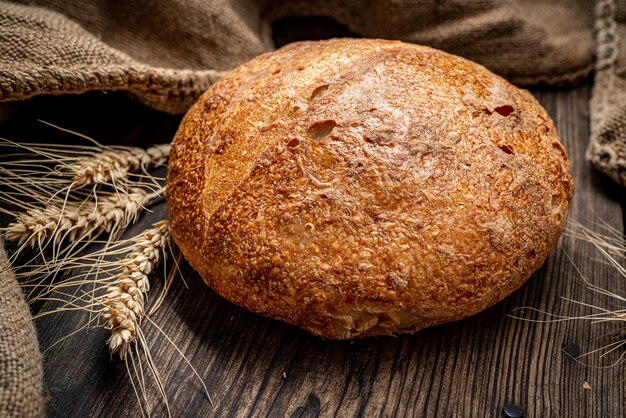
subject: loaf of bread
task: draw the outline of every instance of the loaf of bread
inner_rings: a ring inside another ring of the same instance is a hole
[[[210,88],[187,113],[173,141],[167,184],[167,200],[172,235],[188,261],[218,294],[253,312],[290,323],[322,337],[340,339],[409,332],[472,315],[496,303],[521,286],[542,263],[561,235],[573,188],[568,159],[551,118],[529,92],[517,88],[475,63],[431,48],[391,41],[341,39],[325,41],[295,43],[239,66]]]

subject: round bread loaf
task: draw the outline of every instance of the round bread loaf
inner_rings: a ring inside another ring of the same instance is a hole
[[[210,88],[187,113],[173,141],[169,166],[167,199],[172,236],[189,262],[218,294],[250,311],[294,324],[324,338],[342,339],[407,332],[472,315],[497,302],[519,287],[543,262],[561,234],[573,187],[568,160],[549,115],[527,91],[520,90],[476,63],[430,48],[393,41],[340,39],[327,41],[295,43],[239,66]]]

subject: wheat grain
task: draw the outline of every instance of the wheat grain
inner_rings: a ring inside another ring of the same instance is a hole
[[[122,270],[116,277],[117,281],[115,286],[111,287],[103,302],[104,307],[101,314],[106,323],[106,327],[111,330],[111,336],[107,342],[112,354],[118,353],[121,359],[125,359],[129,352],[133,343],[137,341],[140,330],[139,328],[141,320],[145,315],[145,295],[150,286],[148,276],[163,257],[170,244],[169,226],[167,221],[162,221],[155,224],[153,229],[146,230],[136,238],[130,254],[121,261]]]
[[[62,204],[51,204],[44,208],[36,208],[17,214],[16,219],[5,230],[5,237],[7,241],[28,245],[32,247],[49,241],[57,245],[66,238],[71,242],[87,238],[92,238],[104,232],[111,232],[115,230],[121,230],[136,220],[142,209],[152,201],[160,196],[164,188],[151,193],[139,188],[132,188],[126,193],[111,193],[99,198],[97,202],[69,202]]]

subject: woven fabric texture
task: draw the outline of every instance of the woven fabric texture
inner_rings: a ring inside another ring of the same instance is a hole
[[[264,0],[162,0],[156,4],[148,0],[117,2],[102,0],[28,0],[25,5],[0,1],[0,100],[20,100],[39,94],[79,93],[99,89],[127,91],[149,105],[168,112],[183,112],[221,73],[261,53],[272,49],[271,22],[290,16],[329,16],[361,36],[402,40],[434,46],[481,63],[512,81],[522,85],[571,83],[588,74],[593,67],[592,0],[476,0],[472,1],[394,0],[361,1],[305,0],[278,1]]]
[[[22,417],[26,418],[43,416],[45,403],[42,394],[42,380],[43,370],[41,356],[35,331],[27,304],[8,263],[6,254],[0,240],[0,417]]]
[[[594,166],[608,175],[626,187],[626,0],[600,0],[596,6],[596,36],[598,48],[594,86],[590,104],[591,126],[591,138],[587,153],[588,158]]]

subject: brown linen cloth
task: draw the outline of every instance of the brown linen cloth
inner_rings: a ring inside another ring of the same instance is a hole
[[[495,72],[520,85],[572,84],[589,74],[593,67],[596,48],[593,37],[593,0],[346,0],[342,1],[328,0],[175,0],[118,2],[111,0],[30,0],[23,3],[0,1],[0,101],[23,100],[39,94],[81,93],[92,90],[120,90],[128,92],[149,106],[172,113],[184,112],[201,93],[226,71],[259,54],[272,49],[271,23],[282,18],[296,16],[326,16],[334,19],[361,36],[403,40],[433,46],[481,63]],[[594,165],[621,183],[626,185],[626,46],[619,41],[626,38],[626,0],[600,0],[597,5],[596,31],[598,43],[597,73],[591,106],[592,134],[588,155]],[[13,276],[5,272],[0,275],[0,416],[36,416],[44,413],[41,395],[41,361],[28,311]]]
[[[8,263],[6,254],[0,241],[0,417],[36,417],[43,416],[45,404],[42,395],[42,380],[43,370],[41,356],[35,331],[28,307]]]

